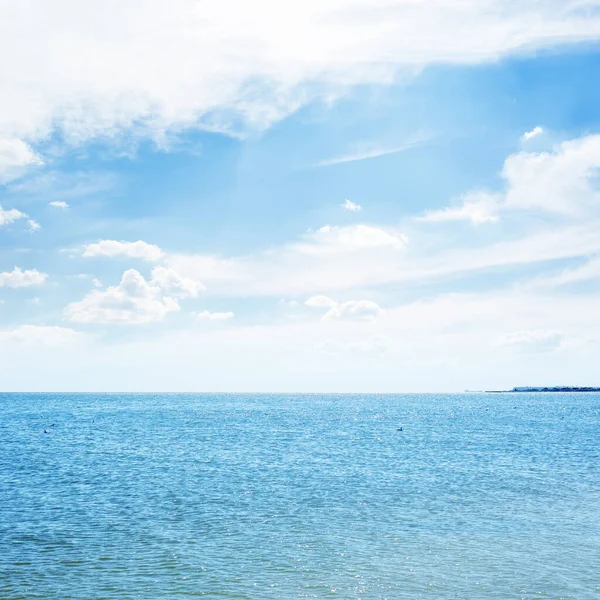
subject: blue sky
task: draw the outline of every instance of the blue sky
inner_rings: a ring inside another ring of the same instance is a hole
[[[395,0],[349,3],[342,0],[294,5],[180,0],[165,14],[161,4],[78,3],[61,0],[50,6],[36,2],[12,9],[0,35],[4,66],[0,71],[0,349],[5,390],[342,391],[431,391],[556,384],[600,384],[593,368],[599,358],[600,180],[600,28],[599,3],[545,0],[526,10],[516,2],[435,1],[431,5]]]

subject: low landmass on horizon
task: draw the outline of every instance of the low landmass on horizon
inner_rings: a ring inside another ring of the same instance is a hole
[[[487,393],[504,393],[527,392],[600,392],[600,387],[580,386],[551,386],[541,387],[525,386],[523,387],[514,387],[510,390],[486,390]]]

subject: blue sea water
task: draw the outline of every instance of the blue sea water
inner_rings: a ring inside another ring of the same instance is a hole
[[[300,598],[375,599],[600,598],[600,394],[326,395],[0,394],[0,598],[122,599],[135,598],[295,599]]]

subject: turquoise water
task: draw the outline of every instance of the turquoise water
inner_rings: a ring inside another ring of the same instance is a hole
[[[0,598],[181,598],[196,597],[250,599],[324,598],[353,599],[443,598],[600,598],[600,394],[422,395],[115,395],[0,394]]]

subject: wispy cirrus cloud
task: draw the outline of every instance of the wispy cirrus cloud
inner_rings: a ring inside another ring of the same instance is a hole
[[[338,302],[326,296],[319,295],[308,298],[305,302],[305,305],[312,308],[327,309],[322,318],[325,320],[335,320],[364,321],[373,320],[383,313],[382,309],[374,302],[370,300],[353,300]]]
[[[537,329],[536,330],[516,331],[507,335],[500,340],[501,345],[517,349],[522,352],[549,352],[559,349],[564,342],[565,336],[563,332],[555,330]]]
[[[406,221],[401,229],[362,224],[349,227],[325,226],[307,234],[296,242],[240,257],[192,256],[166,256],[166,262],[177,270],[198,277],[207,283],[210,293],[256,295],[316,294],[404,282],[431,281],[460,273],[481,272],[499,267],[515,267],[568,258],[583,257],[600,253],[600,241],[597,232],[600,221],[600,191],[595,174],[600,165],[600,136],[592,135],[564,142],[556,146],[552,152],[518,152],[506,158],[502,173],[505,189],[501,191],[473,191],[465,193],[460,202]],[[471,239],[451,228],[455,222],[468,221],[477,224],[493,223],[505,217],[513,222],[523,213],[545,217],[532,228],[520,226],[512,230],[499,228],[496,236]],[[444,234],[437,243],[432,237],[426,247],[418,243],[409,245],[407,232],[418,236],[422,229],[412,232],[414,225],[432,230],[434,223],[448,223]]]
[[[42,0],[14,4],[3,18],[0,40],[3,80],[10,82],[0,96],[0,139],[32,142],[49,139],[54,131],[66,142],[77,143],[96,137],[116,141],[128,132],[136,137],[164,138],[166,133],[197,125],[233,133],[266,127],[315,98],[338,97],[355,85],[389,83],[432,63],[470,64],[496,60],[505,55],[600,38],[600,18],[596,12],[583,10],[580,0],[541,0],[527,7],[527,18],[523,19],[523,5],[496,0],[432,0],[426,3],[388,0],[384,2],[336,0],[277,3],[261,0],[250,4],[241,0],[209,0],[199,5],[195,0],[180,0],[167,7],[159,0],[83,4],[67,0],[55,0],[51,6]],[[352,154],[323,161],[323,165],[364,159],[403,149],[399,148],[363,149]]]
[[[222,312],[213,312],[206,310],[198,313],[193,313],[196,318],[201,320],[205,320],[215,322],[220,322],[227,321],[233,318],[235,315],[232,311]]]
[[[358,145],[355,151],[344,154],[319,161],[311,166],[316,167],[325,167],[371,159],[393,154],[404,152],[424,144],[431,140],[433,136],[425,134],[419,134],[403,143],[397,145],[389,146],[373,144],[366,144]]]
[[[85,336],[81,333],[69,328],[58,326],[32,325],[21,325],[10,329],[4,329],[0,330],[0,342],[4,342],[22,344],[28,346],[38,346],[54,348],[58,347],[71,345],[82,340]]]
[[[423,216],[417,217],[419,221],[435,223],[463,221],[469,221],[475,225],[498,221],[499,217],[499,199],[498,195],[484,192],[476,192],[465,195],[458,204],[435,210],[427,210]]]
[[[9,184],[8,189],[11,194],[21,194],[31,196],[42,196],[49,199],[55,199],[48,204],[57,207],[66,204],[65,200],[86,198],[112,190],[117,184],[118,178],[112,173],[101,171],[87,171],[63,172],[55,170],[50,170]]]

